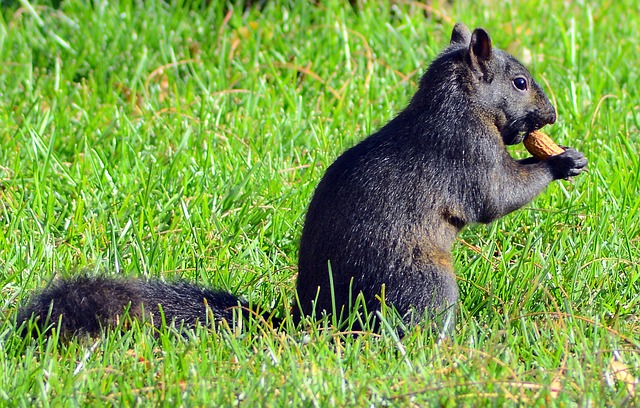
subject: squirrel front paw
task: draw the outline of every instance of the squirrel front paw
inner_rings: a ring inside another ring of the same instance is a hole
[[[564,179],[579,175],[588,166],[588,161],[584,154],[572,148],[567,148],[562,153],[548,158],[546,162],[550,169],[554,179]]]

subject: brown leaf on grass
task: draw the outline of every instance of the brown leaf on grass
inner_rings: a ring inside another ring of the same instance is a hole
[[[135,359],[138,363],[143,365],[147,369],[151,369],[152,367],[151,361],[150,361],[144,357],[137,354],[134,350],[130,349],[126,351],[125,350],[125,355],[128,357]]]
[[[621,361],[617,360],[615,356],[614,356],[609,363],[605,372],[605,376],[611,384],[615,381],[625,384],[627,391],[632,398],[635,397],[636,387],[638,383],[638,379],[636,379],[630,371],[629,367]]]
[[[134,102],[136,109],[140,110],[143,103],[142,96],[140,92],[136,92],[124,84],[125,83],[115,82],[114,87],[116,91],[122,99],[129,103]],[[133,99],[135,94],[135,100]]]
[[[562,391],[562,384],[557,377],[552,381],[550,389],[550,395],[552,399],[556,399],[561,391]]]
[[[249,21],[247,26],[243,26],[238,28],[235,33],[236,34],[236,38],[243,39],[245,40],[251,37],[254,32],[258,30],[259,24],[257,21],[251,21],[250,23]]]
[[[160,85],[159,101],[162,102],[166,99],[170,97],[170,91],[169,78],[167,74],[166,73],[162,75],[159,85]]]
[[[255,21],[250,21],[244,26],[238,27],[234,32],[232,36],[232,40],[236,40],[243,41],[248,40],[253,37],[259,37],[260,39],[269,41],[272,40],[274,35],[273,31],[268,29],[269,26],[261,27],[259,22]]]

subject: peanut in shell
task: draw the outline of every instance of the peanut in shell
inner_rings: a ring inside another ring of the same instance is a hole
[[[548,135],[540,131],[534,131],[525,137],[523,143],[526,149],[536,158],[542,160],[563,153],[564,149],[556,144]]]

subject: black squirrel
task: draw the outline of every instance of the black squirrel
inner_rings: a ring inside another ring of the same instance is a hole
[[[432,63],[421,79],[419,88],[405,109],[381,129],[341,155],[327,170],[316,190],[309,206],[301,237],[296,288],[299,303],[293,305],[293,316],[298,321],[304,316],[338,313],[341,320],[354,306],[356,298],[360,294],[368,312],[380,311],[382,292],[386,304],[393,306],[410,326],[426,313],[430,317],[444,313],[440,329],[450,332],[458,296],[458,289],[450,250],[459,231],[468,223],[488,223],[526,205],[552,181],[579,175],[588,164],[584,155],[573,148],[542,161],[534,158],[514,160],[504,146],[521,143],[527,134],[556,121],[556,112],[547,97],[522,64],[505,52],[494,48],[487,32],[479,27],[473,33],[460,22],[453,29],[449,46]],[[19,313],[18,322],[23,322],[35,315],[42,330],[45,320],[56,324],[62,315],[60,331],[96,333],[102,326],[111,325],[126,308],[131,316],[158,312],[159,304],[166,320],[191,326],[212,316],[216,320],[231,320],[238,306],[247,314],[246,303],[227,293],[213,291],[184,283],[173,284],[150,281],[84,277],[54,282],[51,287],[34,296]]]

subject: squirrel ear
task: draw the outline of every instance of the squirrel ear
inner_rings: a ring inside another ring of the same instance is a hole
[[[471,33],[468,27],[464,24],[459,22],[460,23],[456,23],[452,31],[450,42],[450,45],[469,45],[471,38]]]
[[[481,64],[485,62],[490,60],[492,56],[492,44],[491,39],[489,35],[485,30],[481,28],[476,28],[473,33],[470,40],[469,50],[472,62]]]

